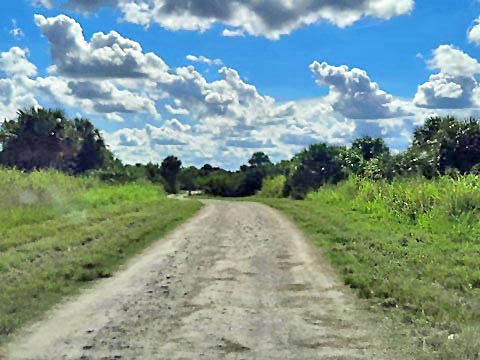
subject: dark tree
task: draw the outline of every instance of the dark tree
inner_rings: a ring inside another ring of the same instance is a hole
[[[165,180],[166,190],[169,193],[175,194],[178,192],[177,185],[177,177],[180,172],[181,167],[182,163],[177,157],[173,156],[169,156],[162,162],[160,171],[162,176]]]
[[[200,170],[200,175],[204,177],[209,175],[210,174],[215,171],[215,169],[212,165],[208,164],[205,164]]]
[[[211,173],[211,174],[204,178],[202,186],[205,193],[211,195],[215,196],[230,197],[236,197],[243,196],[242,191],[242,186],[244,182],[244,175],[240,172],[229,172],[224,170],[220,170]]]
[[[89,120],[83,119],[74,119],[74,125],[76,129],[77,140],[80,144],[80,149],[78,153],[75,157],[75,167],[74,171],[77,173],[83,173],[89,170],[99,169],[103,168],[108,164],[113,165],[113,156],[107,149],[104,141],[99,132]]]
[[[457,134],[461,126],[461,122],[455,118],[450,116],[445,117],[432,117],[426,120],[425,124],[414,131],[413,147],[418,148],[427,149],[425,148],[439,147],[443,144],[445,144],[455,140]]]
[[[31,170],[45,168],[55,168],[60,169],[64,167],[68,167],[67,163],[72,161],[74,154],[73,143],[69,152],[67,141],[65,141],[65,135],[66,122],[65,115],[60,110],[54,110],[32,109],[24,111],[19,111],[17,119],[3,122],[1,129],[1,133],[2,151],[0,157],[2,164],[8,166],[14,166],[26,170]]]
[[[478,120],[474,119],[470,119],[466,121],[461,121],[453,117],[434,117],[427,119],[424,125],[415,130],[412,145],[403,153],[396,157],[396,161],[395,165],[398,174],[417,174],[430,178],[455,171],[462,173],[467,173],[480,162],[480,124]]]
[[[251,167],[254,167],[268,165],[272,165],[272,163],[270,160],[269,156],[267,155],[263,152],[257,152],[253,154],[251,158],[248,162]]]
[[[373,159],[378,158],[389,155],[390,149],[382,138],[374,138],[367,136],[355,140],[352,145],[352,151],[356,152],[362,156],[365,161],[369,161]]]
[[[449,168],[456,169],[463,174],[470,172],[476,165],[480,164],[480,124],[477,120],[471,119],[468,121],[461,124],[455,137],[454,141],[445,141],[440,150],[440,169],[444,174]]]
[[[102,168],[113,162],[113,156],[106,147],[99,133],[89,121],[84,119],[68,120],[61,110],[31,109],[19,111],[16,120],[5,121],[1,126],[0,133],[1,150],[0,155],[0,163],[5,166],[14,167],[28,171],[36,169],[53,168],[71,173],[81,173],[91,170]]]
[[[150,162],[145,166],[146,170],[146,173],[148,180],[154,183],[159,182],[161,181],[162,177],[161,167],[157,164],[154,164]]]
[[[295,198],[300,199],[304,198],[309,191],[316,190],[326,183],[337,183],[346,177],[346,173],[342,165],[341,154],[345,152],[345,148],[336,146],[330,146],[324,143],[320,144],[312,145],[297,156],[294,160],[296,167],[287,182],[286,187],[286,193]]]
[[[186,168],[182,169],[178,177],[178,180],[180,184],[180,188],[189,192],[190,195],[191,191],[198,190],[200,185],[200,176],[201,178],[200,170],[193,166]]]

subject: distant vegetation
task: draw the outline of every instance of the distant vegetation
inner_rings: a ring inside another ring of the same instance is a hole
[[[119,183],[142,180],[159,183],[169,192],[201,190],[208,195],[230,197],[252,196],[261,190],[265,180],[284,177],[282,196],[301,199],[326,184],[337,184],[352,175],[372,180],[384,179],[391,182],[394,178],[418,176],[430,179],[444,175],[455,176],[471,173],[480,173],[480,122],[474,118],[463,121],[450,117],[432,117],[422,126],[415,130],[412,143],[407,150],[399,154],[392,154],[384,140],[380,138],[364,137],[354,140],[350,147],[321,144],[313,144],[290,159],[274,164],[266,153],[258,152],[253,154],[246,165],[241,166],[238,171],[229,171],[207,164],[201,167],[182,167],[181,159],[170,155],[160,164],[145,164],[125,165],[110,152],[100,133],[89,120],[76,118],[71,121],[60,110],[28,109],[19,112],[16,119],[4,122],[0,129],[0,165],[24,170],[55,169],[70,174],[86,174],[93,175],[104,181]]]

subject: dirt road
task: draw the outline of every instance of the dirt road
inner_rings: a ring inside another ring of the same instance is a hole
[[[359,310],[353,304],[348,291],[340,285],[329,268],[291,223],[274,210],[259,204],[236,202],[207,201],[206,206],[199,215],[153,246],[128,264],[113,278],[101,281],[77,298],[57,307],[41,322],[22,332],[7,349],[10,359],[249,359],[378,359],[389,358],[380,350],[381,344]]]

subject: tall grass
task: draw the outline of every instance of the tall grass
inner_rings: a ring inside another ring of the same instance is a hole
[[[287,213],[323,248],[327,257],[343,277],[345,283],[357,290],[359,295],[378,305],[373,307],[386,317],[404,333],[407,340],[414,340],[418,351],[413,350],[407,358],[424,359],[477,359],[480,351],[480,176],[470,175],[454,179],[446,176],[433,180],[418,178],[397,179],[392,182],[363,180],[355,177],[335,186],[325,186],[315,193],[311,193],[305,201],[296,201],[285,199],[258,199]]]
[[[165,194],[163,187],[150,184],[131,183],[120,185],[115,185],[104,183],[93,177],[72,177],[56,171],[41,171],[26,173],[10,169],[0,169],[0,229],[4,230],[18,226],[42,222],[73,211],[91,209],[114,204],[137,201],[141,202],[147,200],[160,200]]]
[[[351,202],[352,209],[372,215],[378,218],[390,218],[402,223],[411,224],[433,232],[447,232],[453,234],[457,237],[462,236],[464,241],[477,239],[480,234],[480,175],[467,175],[455,179],[448,177],[443,177],[433,180],[429,180],[422,178],[413,178],[399,179],[389,182],[383,180],[374,182],[354,177],[345,182],[335,186],[326,187],[317,192],[309,194],[309,199],[313,201],[331,202],[341,200]]]
[[[45,171],[29,173],[0,169],[0,344],[18,328],[39,315],[64,296],[72,294],[89,281],[110,276],[120,264],[132,255],[140,251],[173,227],[195,213],[200,207],[199,203],[192,201],[179,201],[168,199],[162,187],[148,183],[131,183],[119,185],[106,184],[94,178],[84,177],[70,177],[54,171]]]

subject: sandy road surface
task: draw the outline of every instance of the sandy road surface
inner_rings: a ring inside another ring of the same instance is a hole
[[[199,215],[150,248],[128,264],[113,278],[101,281],[75,299],[57,307],[41,322],[23,331],[7,349],[10,359],[260,359],[381,359],[390,357],[382,353],[380,343],[358,309],[352,303],[351,298],[313,248],[303,239],[301,234],[279,213],[262,205],[251,203],[208,201]]]

